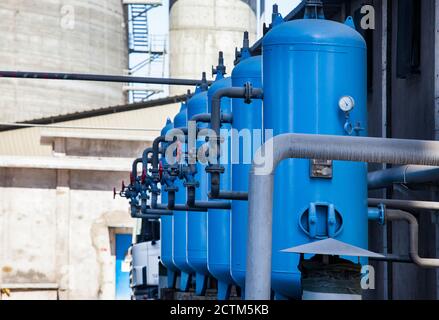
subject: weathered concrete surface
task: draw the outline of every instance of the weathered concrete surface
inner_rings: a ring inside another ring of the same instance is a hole
[[[111,228],[123,228],[131,231],[136,221],[129,216],[126,199],[117,198],[113,201],[112,188],[120,185],[121,180],[127,180],[128,172],[83,171],[79,170],[0,168],[0,283],[41,285],[47,283],[56,284],[59,290],[12,290],[10,299],[48,298],[73,299],[113,299],[115,294],[115,258],[110,239]],[[105,147],[99,146],[99,142],[74,144],[76,148],[66,148],[70,143],[69,139],[61,140],[62,146],[54,145],[57,152],[56,157],[63,157],[63,151],[68,150],[70,156],[94,156],[123,154],[127,157],[134,158],[139,150],[148,146],[143,142],[125,144],[110,144],[100,141]]]
[[[62,0],[2,0],[0,6],[0,69],[5,70],[62,72],[84,73],[121,74],[125,72],[128,63],[126,31],[121,0],[102,0],[84,1]],[[123,103],[125,99],[122,89],[122,84],[97,83],[70,81],[11,79],[0,79],[0,89],[2,96],[0,103],[0,121],[10,121],[27,120],[52,115]]]

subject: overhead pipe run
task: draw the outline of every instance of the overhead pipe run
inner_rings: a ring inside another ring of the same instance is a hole
[[[379,199],[370,198],[368,201],[369,206],[373,206],[384,205],[388,208],[395,209],[410,211],[413,210],[439,210],[439,202],[428,201],[408,200],[386,199]]]
[[[248,220],[249,226],[247,243],[248,253],[247,258],[246,299],[253,300],[269,300],[271,296],[271,274],[272,240],[273,200],[274,180],[274,172],[281,161],[290,158],[313,159],[325,159],[377,163],[430,165],[439,166],[439,142],[429,141],[391,139],[360,137],[311,135],[299,134],[282,134],[272,138],[259,148],[255,155],[249,179],[249,209]]]
[[[408,165],[399,167],[371,172],[368,175],[368,186],[369,190],[384,188],[390,187],[397,183],[402,184],[411,184],[433,182],[439,180],[439,168],[431,166],[418,166]]]
[[[99,82],[133,83],[154,84],[172,85],[191,86],[201,85],[202,80],[196,79],[187,79],[165,78],[139,77],[110,75],[88,74],[66,73],[35,72],[23,71],[0,71],[0,78],[12,78],[35,79],[62,80],[90,81]],[[209,86],[213,81],[206,81]]]

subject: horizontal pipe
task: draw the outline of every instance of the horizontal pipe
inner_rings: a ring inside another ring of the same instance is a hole
[[[402,184],[411,184],[433,182],[439,180],[439,168],[432,166],[418,166],[409,165],[372,172],[368,173],[368,186],[369,190],[391,187],[392,185],[397,183]]]
[[[89,81],[100,82],[134,83],[153,84],[175,85],[192,86],[198,85],[203,81],[196,79],[187,79],[165,78],[141,77],[111,75],[88,74],[66,73],[36,72],[23,71],[0,71],[0,78],[13,78],[36,79],[63,80]],[[211,80],[206,83],[211,84]]]
[[[392,221],[403,220],[409,222],[409,254],[411,258],[415,264],[421,267],[428,268],[439,268],[439,259],[428,258],[424,258],[420,257],[418,252],[419,240],[419,226],[416,218],[411,214],[407,212],[399,210],[386,210],[386,219]]]
[[[248,199],[248,194],[247,192],[233,191],[224,191],[220,190],[218,195],[217,197],[213,197],[212,193],[209,193],[208,196],[211,199],[234,200],[238,200],[247,201]]]
[[[195,201],[195,207],[198,208],[215,209],[219,209],[230,210],[231,208],[231,203],[229,202],[203,201]]]
[[[211,121],[211,114],[209,113],[204,113],[200,114],[197,114],[193,116],[190,120],[191,121],[199,122],[208,123]],[[225,114],[221,113],[221,123],[232,123],[233,121],[233,115],[231,114]]]
[[[141,213],[140,210],[136,210],[138,211],[135,213],[132,212],[131,217],[133,218],[137,218],[142,219],[149,218],[153,219],[154,218],[161,218],[159,217],[163,215],[168,216],[173,215],[173,212],[168,210],[164,210],[152,208],[147,207],[149,208],[146,209],[146,213]]]
[[[342,136],[294,134],[283,134],[274,137],[262,145],[255,154],[252,167],[249,174],[249,198],[247,251],[246,290],[246,299],[255,300],[269,300],[271,292],[272,227],[273,207],[274,172],[280,162],[289,158],[312,159],[320,159],[377,163],[399,164],[404,165],[409,164],[439,166],[439,142],[433,141],[408,140]]]
[[[393,254],[389,254],[382,257],[370,257],[367,259],[374,261],[395,262],[398,263],[413,263],[413,261],[410,257],[406,256],[397,255]]]
[[[368,201],[369,206],[377,206],[381,204],[385,205],[387,208],[403,210],[439,210],[439,202],[427,201],[407,200],[385,199],[381,199],[369,198]]]
[[[173,210],[168,210],[168,206],[163,204],[157,204],[156,207],[158,209],[166,210],[171,211],[169,212],[176,211],[187,211],[202,212],[206,212],[208,208],[204,208],[190,207],[185,204],[175,204]]]

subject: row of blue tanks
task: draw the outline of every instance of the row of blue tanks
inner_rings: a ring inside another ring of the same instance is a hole
[[[304,19],[284,22],[280,14],[274,12],[272,26],[262,39],[262,55],[251,56],[246,40],[230,77],[226,77],[222,62],[216,69],[216,79],[210,87],[199,85],[172,121],[168,120],[160,134],[164,135],[173,128],[187,128],[189,119],[198,114],[210,113],[213,94],[219,89],[231,87],[243,87],[249,82],[253,88],[263,88],[263,98],[246,101],[241,98],[222,98],[221,103],[221,114],[233,114],[233,122],[222,124],[221,129],[233,129],[231,135],[238,135],[239,146],[223,146],[230,154],[222,164],[224,171],[221,175],[221,190],[248,191],[248,177],[251,163],[243,157],[248,150],[255,150],[263,138],[284,133],[297,133],[366,136],[367,132],[366,93],[366,45],[360,34],[356,31],[351,18],[344,23],[325,20],[318,8],[307,7]],[[281,163],[275,174],[275,183],[273,227],[272,289],[277,299],[300,297],[299,255],[280,251],[287,248],[330,237],[367,249],[367,164],[338,161],[291,159]],[[232,285],[239,287],[243,298],[245,288],[248,202],[240,200],[232,200],[231,210],[211,209],[207,211],[176,211],[161,218],[161,260],[168,273],[168,285],[174,285],[176,273],[180,274],[179,290],[188,291],[191,277],[195,276],[196,294],[204,296],[209,275],[218,280],[218,299],[228,299]],[[204,164],[197,162],[195,178],[199,184],[196,189],[196,201],[225,201],[209,199],[209,175]],[[183,182],[177,178],[176,203],[186,203],[186,189]],[[243,131],[249,130],[254,138],[245,142]],[[162,204],[167,204],[167,193],[162,188],[161,197]],[[209,128],[209,123],[198,122],[198,128]],[[197,147],[204,143],[197,139]]]

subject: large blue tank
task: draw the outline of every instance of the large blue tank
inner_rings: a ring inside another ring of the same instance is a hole
[[[207,265],[207,213],[190,211],[188,214],[188,234],[187,251],[189,263],[196,272],[196,295],[203,295],[205,292],[207,280],[209,273]],[[193,96],[187,101],[187,115],[189,121],[194,115],[207,112],[207,91],[204,90],[198,86]],[[208,201],[208,195],[207,174],[205,170],[206,165],[197,161],[196,167],[197,171],[195,178],[199,183],[195,196],[197,201]],[[197,149],[206,142],[202,139],[198,139],[196,143]],[[207,124],[201,123],[197,123],[198,128],[206,128]]]
[[[262,137],[262,104],[261,100],[253,100],[251,104],[245,104],[243,99],[232,99],[233,117],[233,123],[232,140],[234,145],[233,150],[232,177],[232,187],[233,191],[248,191],[248,177],[253,155],[253,150],[257,149]],[[248,208],[248,201],[232,201],[231,226],[231,269],[232,277],[241,288],[241,295],[244,296],[246,261],[246,252],[248,220],[247,218]],[[241,55],[241,59],[232,72],[232,87],[243,87],[246,82],[251,82],[254,87],[262,88],[262,60],[261,56],[250,57],[248,50],[243,49]]]
[[[284,23],[272,29],[263,40],[264,128],[273,130],[274,135],[285,133],[299,133],[329,135],[366,135],[366,45],[359,33],[347,25],[322,19],[302,19]],[[367,171],[366,164],[340,161],[329,162],[297,159],[283,161],[276,170],[274,183],[272,287],[278,297],[298,297],[300,293],[300,273],[296,267],[299,262],[299,255],[285,253],[280,250],[317,240],[330,237],[367,249]],[[354,103],[355,107],[349,112],[345,112],[341,109],[350,109]]]
[[[167,282],[168,288],[172,288],[174,286],[176,273],[178,271],[177,267],[174,262],[173,253],[173,216],[161,216],[161,253],[160,257],[163,264],[167,270]],[[164,136],[169,130],[173,128],[173,124],[169,118],[168,118],[165,126],[162,130],[160,134]],[[163,204],[166,204],[168,200],[168,196],[166,192],[163,192],[161,196],[161,200]],[[161,160],[164,161],[165,159]]]
[[[189,263],[187,251],[188,237],[187,223],[188,219],[188,212],[182,211],[174,211],[174,261],[177,267],[181,270],[180,283],[180,290],[185,291],[189,290],[190,279],[190,275],[194,273],[195,271]],[[187,106],[184,102],[181,106],[180,112],[174,117],[174,128],[182,128],[187,127]],[[181,179],[175,179],[175,186],[178,187],[178,191],[175,196],[175,204],[184,204],[186,201],[186,190]]]
[[[218,281],[218,300],[225,300],[229,298],[231,286],[234,284],[230,271],[230,256],[231,252],[230,247],[230,210],[208,209],[208,268],[210,272]],[[220,185],[222,190],[231,190],[231,153],[230,142],[228,136],[231,128],[231,124],[222,124],[221,129],[221,135],[229,142],[221,144],[221,152],[227,152],[221,157],[220,162],[223,166],[225,170],[220,176]],[[224,78],[223,70],[218,70],[215,81],[208,90],[208,112],[211,113],[211,103],[212,97],[217,90],[224,88],[231,87],[232,82],[230,78]],[[224,114],[231,114],[231,99],[224,97],[221,101],[221,112]],[[210,174],[209,176],[209,186],[210,184]],[[218,201],[226,201],[224,200],[215,200]]]

